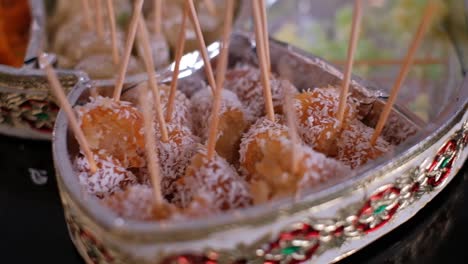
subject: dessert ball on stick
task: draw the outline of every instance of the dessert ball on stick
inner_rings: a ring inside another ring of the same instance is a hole
[[[190,112],[190,101],[185,95],[185,94],[175,89],[175,96],[173,106],[174,108],[170,120],[166,119],[168,124],[173,125],[184,126],[191,127],[191,123],[192,115]],[[122,96],[123,99],[127,101],[132,102],[137,108],[141,110],[141,106],[138,101],[138,94],[142,92],[145,89],[146,85],[142,84],[125,92]],[[170,87],[163,84],[159,85],[160,95],[162,106],[163,112],[166,116],[170,92]],[[154,102],[154,98],[152,92],[148,92],[147,99],[152,105]]]
[[[339,91],[333,87],[317,88],[310,91],[304,92],[296,95],[294,103],[299,123],[299,132],[304,142],[314,148],[314,149],[327,155],[334,156],[336,155],[334,148],[337,142],[333,142],[337,135],[339,126],[338,121],[335,117],[338,109],[339,99]],[[355,119],[358,113],[357,109],[358,102],[349,97],[347,102],[347,106],[345,112],[345,124]]]
[[[406,77],[418,48],[430,23],[436,7],[432,1],[426,7],[423,18],[407,53],[398,77],[389,97],[389,99],[382,113],[375,130],[367,127],[364,124],[357,120],[352,121],[341,133],[338,143],[338,158],[344,162],[354,168],[362,165],[384,154],[392,149],[389,143],[384,140],[379,136],[391,111],[392,106],[396,99],[399,91]]]
[[[121,165],[120,161],[102,152],[100,155],[94,155],[94,159],[96,160],[97,170],[95,173],[90,172],[90,168],[88,160],[82,156],[80,156],[75,159],[75,167],[79,172],[78,176],[80,184],[84,187],[89,194],[95,195],[100,198],[112,194],[117,191],[125,189],[126,187],[137,183],[137,179],[134,174]]]
[[[99,96],[91,99],[91,102],[77,109],[80,119],[82,128],[86,137],[90,142],[91,148],[94,152],[99,154],[101,150],[115,158],[126,168],[139,168],[144,166],[145,162],[142,156],[145,144],[142,132],[143,124],[142,117],[139,111],[129,103],[120,101],[120,97],[130,57],[131,49],[134,41],[143,3],[143,0],[137,0],[135,3],[131,26],[125,52],[120,69],[116,86],[114,90],[114,99]]]
[[[198,152],[192,159],[190,166],[187,168],[185,176],[178,181],[179,194],[182,194],[181,201],[182,207],[188,207],[192,203],[203,203],[209,206],[211,212],[218,212],[247,207],[251,204],[251,197],[247,183],[240,177],[232,166],[224,159],[217,155],[212,159],[207,158],[205,149]]]
[[[150,105],[154,107],[158,122],[157,136],[158,140],[158,153],[162,166],[161,170],[163,182],[167,188],[162,192],[171,201],[174,190],[173,183],[182,176],[194,152],[197,140],[192,134],[190,130],[181,124],[172,125],[169,131],[164,115],[164,109],[161,96],[162,91],[157,83],[156,77],[153,72],[152,68],[153,63],[150,53],[151,53],[149,39],[144,20],[140,19],[140,38],[145,55],[144,57],[149,79],[148,83],[152,91],[153,104],[148,102],[146,89],[140,95],[140,102],[143,112],[145,112],[145,105]],[[168,99],[167,90],[165,90],[165,99],[166,103]]]
[[[194,136],[188,127],[177,125],[168,125],[169,138],[167,142],[160,141],[159,139],[157,144],[158,148],[158,156],[160,161],[160,165],[162,177],[161,183],[163,196],[169,201],[177,205],[180,205],[181,199],[180,200],[181,195],[178,191],[176,184],[177,181],[184,176],[185,171],[196,152],[197,145],[200,141],[198,137]],[[156,137],[160,138],[158,131]]]
[[[288,128],[283,123],[283,118],[277,114],[274,122],[265,117],[258,119],[241,138],[240,151],[240,163],[243,176],[249,181],[256,175],[256,167],[257,161],[262,159],[264,155],[261,146],[265,140],[273,140],[287,137],[288,133]]]
[[[143,109],[145,147],[145,151],[152,188],[136,185],[132,186],[123,192],[117,193],[104,202],[106,204],[116,212],[121,215],[132,218],[142,220],[166,220],[172,218],[176,212],[176,208],[166,202],[163,198],[161,190],[161,177],[158,156],[156,150],[156,146],[155,133],[153,123],[152,112],[148,103],[145,97],[146,93],[140,95],[140,103]]]
[[[142,156],[144,148],[144,137],[142,133],[143,124],[143,120],[140,112],[128,102],[122,101],[116,101],[110,98],[98,96],[85,105],[76,108],[80,121],[81,128],[93,151],[99,154],[101,150],[115,158],[126,168],[138,168],[144,166],[145,162]]]
[[[207,138],[209,148],[212,143],[215,150],[221,156],[231,163],[237,163],[238,159],[238,151],[241,135],[247,127],[251,119],[250,114],[246,112],[235,94],[229,91],[223,89],[224,81],[224,77],[228,63],[229,43],[234,10],[234,3],[228,0],[225,12],[225,23],[220,54],[218,63],[216,84],[217,88],[214,94],[207,89],[202,89],[191,98],[194,129],[203,139]],[[211,122],[208,128],[206,120],[210,120]]]
[[[119,160],[114,158],[107,153],[105,149],[100,149],[95,154],[87,139],[86,135],[82,130],[69,102],[68,102],[56,75],[50,65],[48,64],[43,55],[39,55],[39,61],[45,68],[53,91],[69,119],[71,127],[75,134],[81,149],[84,156],[79,156],[75,161],[75,165],[79,173],[78,179],[83,187],[84,186],[88,193],[101,197],[114,192],[132,183],[136,183],[136,177],[124,167]]]
[[[393,150],[393,147],[386,141],[383,138],[379,137],[374,145],[370,142],[375,129],[368,127],[359,120],[352,120],[349,124],[341,133],[337,140],[338,154],[337,159],[354,169],[363,165],[370,161],[375,159]]]
[[[216,143],[216,151],[221,157],[225,158],[228,162],[233,163],[238,159],[238,154],[240,139],[250,122],[251,118],[249,114],[247,113],[237,97],[233,92],[226,90],[222,90],[221,101],[221,107],[218,113],[219,119],[218,133]],[[210,119],[213,102],[213,96],[211,91],[207,88],[199,91],[191,98],[191,112],[193,116],[192,123],[193,131],[201,138],[203,142],[207,140],[209,129],[209,123],[206,121]]]
[[[255,174],[254,178],[251,182],[251,187],[255,203],[262,203],[277,198],[290,196],[302,191],[316,186],[334,178],[345,175],[350,170],[346,166],[339,162],[313,150],[308,146],[300,144],[295,148],[290,140],[285,137],[281,137],[273,139],[264,139],[259,142],[259,150],[261,154],[261,158],[255,161]],[[292,166],[293,162],[297,165]]]
[[[158,124],[155,136],[158,140],[158,155],[161,162],[162,183],[162,191],[165,198],[172,202],[177,203],[174,199],[177,195],[173,186],[174,182],[181,177],[185,173],[185,169],[190,162],[191,158],[194,154],[197,145],[201,140],[193,134],[189,126],[191,120],[188,106],[189,101],[184,94],[177,91],[175,100],[174,109],[171,121],[167,123],[168,140],[164,141],[161,138],[161,134]],[[123,99],[134,102],[138,93],[146,93],[147,85],[139,85],[123,95]],[[161,100],[164,114],[167,106],[169,86],[161,85],[160,88]],[[147,92],[146,100],[150,105],[154,105],[153,92]],[[142,110],[142,105],[138,103],[137,107]]]
[[[390,95],[377,123],[376,128],[374,134],[371,139],[371,144],[374,145],[377,143],[379,137],[382,132],[387,121],[389,117],[394,104],[396,102],[397,96],[409,72],[414,61],[414,58],[429,27],[431,25],[432,19],[438,8],[435,1],[428,1],[424,13],[423,17],[411,43],[404,60],[396,81],[390,93]]]
[[[261,75],[260,70],[249,65],[240,64],[228,70],[226,74],[225,88],[235,93],[243,104],[249,109],[253,116],[258,117],[265,115],[265,103],[261,79]],[[271,75],[270,80],[271,91],[274,109],[276,113],[281,113],[284,102],[283,92],[286,87],[291,93],[298,93],[297,89],[287,80],[280,80]]]
[[[346,167],[337,161],[328,158],[324,155],[314,151],[309,147],[302,144],[297,134],[296,123],[297,123],[292,103],[292,99],[290,94],[285,94],[286,103],[284,111],[287,115],[288,127],[281,126],[268,120],[266,124],[274,127],[269,131],[276,130],[277,132],[271,136],[267,136],[258,129],[265,129],[265,124],[256,124],[258,127],[254,127],[250,135],[250,152],[255,151],[257,159],[252,161],[250,165],[251,171],[250,183],[255,203],[261,203],[275,198],[289,196],[297,193],[305,188],[310,188],[331,178],[334,178],[346,171]],[[280,134],[287,129],[287,132]]]
[[[88,192],[97,196],[102,197],[120,189],[132,183],[136,182],[136,177],[130,172],[126,170],[127,166],[123,167],[120,160],[114,158],[107,153],[105,149],[101,149],[96,153],[93,154],[92,149],[89,145],[88,141],[80,126],[71,106],[67,100],[65,95],[56,75],[50,65],[48,64],[43,55],[39,55],[39,62],[44,66],[54,93],[58,99],[62,108],[68,116],[70,125],[75,134],[83,154],[87,158],[79,157],[75,160],[75,165],[79,172],[79,180]]]
[[[218,135],[219,119],[219,111],[221,107],[223,82],[220,82],[214,91],[214,100],[212,108],[212,115],[210,119],[210,123],[208,139],[206,151],[202,150],[193,157],[190,166],[187,168],[185,176],[178,181],[183,194],[182,199],[182,206],[186,207],[191,203],[196,203],[202,201],[206,205],[210,205],[209,209],[215,212],[245,207],[251,203],[251,199],[246,182],[239,176],[233,167],[224,159],[216,154],[216,140]],[[229,7],[226,11],[226,17],[233,13],[233,0],[228,0]],[[209,79],[214,79],[213,73],[210,67],[207,72]],[[198,24],[196,16],[192,16],[194,24]],[[225,32],[227,36],[230,30],[229,24]],[[227,49],[223,49],[222,53],[227,52]],[[226,38],[222,42],[227,43]]]

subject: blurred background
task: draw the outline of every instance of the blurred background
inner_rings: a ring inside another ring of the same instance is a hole
[[[426,122],[439,114],[441,107],[447,103],[451,94],[460,86],[464,70],[463,61],[467,35],[466,10],[464,0],[435,0],[437,11],[429,31],[417,56],[411,72],[400,93],[398,103],[409,108]],[[379,89],[389,90],[395,81],[400,65],[421,20],[427,0],[366,0],[363,15],[361,36],[357,49],[354,73],[376,84]],[[268,1],[270,5],[269,16],[269,30],[273,38],[283,41],[327,60],[340,67],[345,63],[352,18],[354,0],[289,0],[287,1]]]

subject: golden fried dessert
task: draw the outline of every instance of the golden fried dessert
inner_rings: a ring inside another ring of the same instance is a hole
[[[76,107],[80,122],[81,128],[89,144],[92,151],[98,155],[102,151],[118,160],[124,168],[137,168],[145,165],[145,161],[143,157],[144,143],[144,137],[142,132],[143,124],[142,114],[128,102],[122,101],[117,102],[111,98],[99,97],[91,98],[90,102],[83,106]]]
[[[84,187],[87,192],[101,198],[105,196],[124,189],[128,186],[137,183],[137,178],[132,172],[123,167],[119,161],[101,150],[99,155],[94,155],[97,167],[97,171],[91,174],[88,160],[83,156],[76,157],[74,164],[78,172],[79,183]]]
[[[195,203],[198,203],[198,206],[203,205],[208,206],[208,210],[212,212],[218,212],[248,207],[252,202],[251,195],[246,181],[238,175],[235,169],[223,158],[217,155],[211,160],[206,159],[205,149],[201,150],[193,157],[184,177],[177,182],[181,197],[180,198],[182,207],[196,207]]]
[[[265,104],[263,90],[261,82],[261,77],[260,70],[249,65],[241,64],[227,71],[224,85],[225,89],[232,91],[238,96],[243,105],[247,107],[252,115],[257,118],[265,115]],[[282,113],[282,107],[284,103],[284,92],[286,91],[289,93],[294,94],[298,92],[296,88],[287,80],[282,80],[275,78],[272,74],[270,81],[273,103],[276,113]]]
[[[355,120],[350,122],[348,126],[343,130],[337,141],[338,151],[337,159],[354,169],[363,165],[370,161],[375,159],[389,152],[393,149],[391,144],[386,141],[380,136],[373,147],[370,142],[372,136],[374,132],[374,129],[367,126],[358,120]]]
[[[242,137],[240,147],[240,165],[243,176],[249,182],[256,174],[256,163],[263,158],[264,154],[261,148],[261,142],[265,140],[273,140],[288,136],[288,128],[283,123],[283,118],[276,114],[276,121],[274,122],[264,117],[257,120]]]
[[[176,89],[176,93],[174,103],[174,107],[169,125],[182,126],[186,126],[191,128],[191,121],[192,117],[190,111],[190,101],[183,93]],[[139,86],[129,90],[122,95],[122,99],[128,101],[132,103],[139,109],[141,109],[138,98],[140,93],[146,89],[146,85],[139,85]],[[165,116],[167,110],[167,106],[170,94],[170,87],[163,84],[159,85],[161,105]],[[147,97],[152,106],[154,102],[153,92],[149,90]]]
[[[339,162],[313,150],[308,146],[300,144],[294,146],[290,140],[285,137],[278,137],[274,138],[268,138],[259,140],[258,142],[262,157],[256,161],[255,166],[256,171],[253,179],[251,182],[252,193],[254,194],[254,200],[256,204],[261,203],[278,198],[292,196],[301,191],[309,189],[330,180],[344,175],[349,170],[346,166]]]
[[[294,105],[299,124],[299,133],[303,141],[318,151],[330,156],[336,156],[335,149],[336,142],[333,142],[340,134],[338,120],[336,114],[338,110],[339,98],[339,90],[333,87],[319,88],[297,94],[294,98]],[[345,114],[345,126],[351,121],[355,119],[358,113],[357,108],[359,104],[349,97]]]
[[[176,204],[180,204],[180,200],[176,200],[180,197],[177,193],[176,182],[185,175],[185,171],[196,152],[197,145],[200,141],[198,137],[194,136],[188,127],[170,125],[168,128],[168,135],[169,139],[168,142],[163,142],[159,138],[158,142],[158,154],[162,176],[161,185],[163,196],[169,201]],[[156,136],[160,138],[160,134]]]
[[[222,90],[221,107],[219,114],[220,117],[218,129],[218,137],[216,143],[216,151],[221,157],[225,158],[228,162],[233,163],[238,160],[238,154],[241,136],[249,125],[251,119],[250,114],[246,111],[237,97],[233,92],[226,90]],[[207,88],[199,91],[192,96],[190,111],[193,117],[192,122],[193,131],[201,138],[203,142],[207,140],[213,102],[213,96],[211,91]]]

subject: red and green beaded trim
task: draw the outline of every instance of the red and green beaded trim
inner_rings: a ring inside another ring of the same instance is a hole
[[[0,93],[0,124],[15,127],[25,127],[41,133],[48,134],[52,132],[55,120],[59,109],[58,107],[49,96],[39,95],[11,94],[13,93]]]

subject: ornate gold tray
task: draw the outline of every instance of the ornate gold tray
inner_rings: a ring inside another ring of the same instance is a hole
[[[71,238],[86,261],[97,263],[290,263],[313,262],[321,263],[334,262],[362,248],[408,220],[436,196],[457,173],[465,161],[468,153],[468,78],[463,84],[447,88],[450,92],[442,109],[430,124],[425,124],[402,107],[396,107],[384,134],[387,139],[398,145],[394,151],[368,165],[354,171],[349,177],[324,184],[304,194],[301,199],[283,199],[264,205],[203,219],[164,223],[146,223],[121,219],[108,209],[100,205],[96,199],[85,194],[81,189],[71,161],[77,153],[77,143],[68,130],[68,121],[64,113],[60,112],[54,129],[53,148],[54,160],[61,197]],[[339,83],[342,73],[336,68],[320,58],[306,54],[285,44],[272,41],[271,48],[273,71],[282,76],[287,76],[299,89]],[[374,124],[385,100],[385,94],[375,89],[373,85],[354,77],[351,91],[363,104],[360,118],[369,125]],[[255,62],[255,44],[250,36],[238,33],[233,35],[230,60]],[[200,67],[198,52],[184,56],[182,65],[188,65],[181,73],[181,86],[197,83],[202,77]],[[70,92],[69,99],[74,106],[87,100],[89,80],[81,79]],[[214,60],[218,52],[215,42],[209,49]],[[168,71],[160,73],[160,81],[170,75]]]

